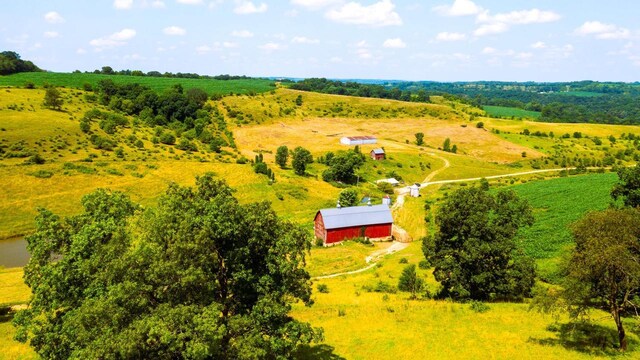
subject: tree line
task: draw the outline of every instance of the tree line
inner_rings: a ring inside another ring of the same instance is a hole
[[[4,51],[0,53],[0,75],[9,75],[17,73],[26,72],[38,72],[43,70],[40,69],[30,61],[21,59],[19,54],[15,52],[11,51]]]
[[[91,72],[84,72],[87,73],[110,75],[139,76],[155,77],[174,78],[199,79],[228,80],[246,80],[254,78],[243,75],[236,75],[222,74],[213,76],[207,75],[202,75],[195,73],[184,73],[180,72],[176,73],[166,72],[162,73],[158,71],[152,71],[144,72],[140,70],[133,70],[127,69],[119,70],[115,70],[110,66],[104,66],[101,69],[97,69]],[[80,73],[80,71],[76,69],[75,73]]]
[[[387,88],[383,86],[374,84],[365,84],[354,82],[348,82],[334,81],[323,78],[311,78],[290,84],[291,89],[332,94],[374,98],[391,99],[403,101],[426,102],[430,101],[426,91],[422,89],[415,91],[401,90],[397,87],[391,88]]]

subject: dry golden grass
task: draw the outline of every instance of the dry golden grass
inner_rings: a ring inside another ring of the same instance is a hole
[[[23,272],[22,268],[11,268],[7,269],[0,269],[0,306],[4,304],[18,304],[25,303],[28,301],[31,294],[30,289],[23,283]]]

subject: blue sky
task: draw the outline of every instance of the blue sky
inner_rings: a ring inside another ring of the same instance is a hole
[[[3,2],[0,14],[0,50],[13,50],[47,70],[65,72],[76,70],[89,71],[108,65],[114,68],[148,71],[191,72],[213,75],[226,73],[235,75],[461,81],[469,80],[544,81],[594,80],[631,82],[640,80],[640,2],[628,0],[508,0],[283,0],[279,1],[257,0],[21,0]]]

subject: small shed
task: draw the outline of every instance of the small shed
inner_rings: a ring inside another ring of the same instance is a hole
[[[419,191],[420,187],[419,184],[414,184],[409,187],[410,192],[410,196],[413,197],[419,197],[420,195]]]
[[[386,155],[384,149],[380,148],[376,148],[376,149],[371,150],[370,155],[373,160],[384,160]]]
[[[354,145],[373,144],[377,143],[377,138],[374,136],[353,136],[349,137],[342,137],[340,140],[341,144],[346,145]]]
[[[390,206],[391,204],[391,197],[390,199],[389,195],[385,195],[382,199],[382,204],[385,205]]]
[[[347,239],[364,237],[375,240],[391,240],[392,232],[393,219],[388,205],[369,205],[369,206],[341,207],[318,210],[314,220],[314,228],[316,237],[323,240],[325,246],[335,244]]]

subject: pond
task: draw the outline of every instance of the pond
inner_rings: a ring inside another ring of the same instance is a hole
[[[22,267],[26,265],[29,259],[29,254],[26,249],[27,245],[26,241],[23,237],[10,239],[0,240],[0,266],[5,268]]]

